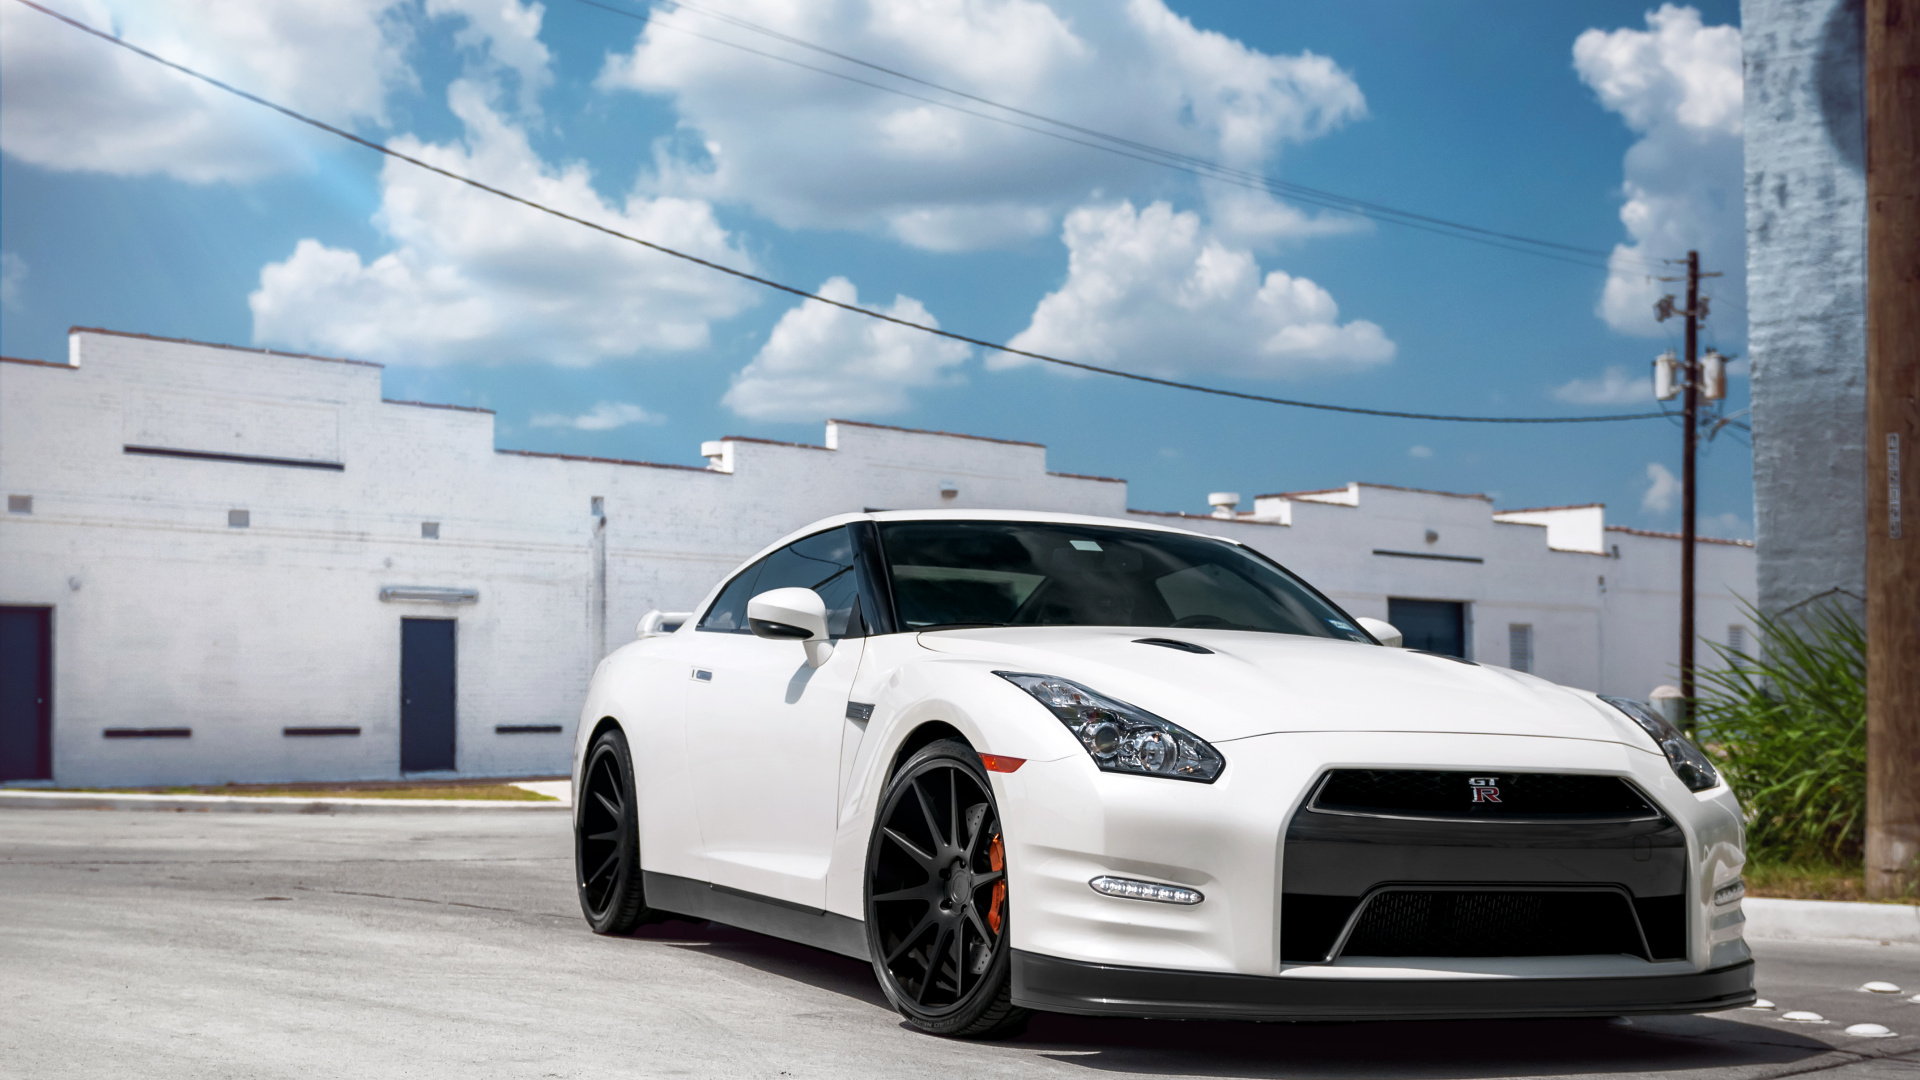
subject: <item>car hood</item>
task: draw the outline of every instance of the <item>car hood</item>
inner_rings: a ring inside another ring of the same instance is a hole
[[[1401,731],[1528,735],[1640,744],[1627,719],[1595,705],[1591,697],[1532,676],[1425,653],[1340,640],[1256,632],[1079,627],[1008,627],[921,632],[918,643],[934,653],[983,662],[998,670],[1052,675],[1082,683],[1095,691],[1145,709],[1216,742],[1286,731]],[[1142,638],[1171,639],[1213,650],[1206,655],[1140,642]]]

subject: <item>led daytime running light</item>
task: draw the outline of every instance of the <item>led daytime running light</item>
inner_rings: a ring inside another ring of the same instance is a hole
[[[1070,729],[1102,771],[1165,777],[1211,783],[1224,768],[1224,758],[1207,742],[1183,728],[1149,712],[1101,695],[1082,685],[1056,677],[1038,674],[997,671],[998,675],[1027,691]]]
[[[1743,879],[1736,880],[1716,890],[1713,897],[1715,906],[1730,904],[1743,898],[1745,893],[1745,888]]]
[[[1188,888],[1102,875],[1091,880],[1089,884],[1093,890],[1104,895],[1122,898],[1189,906],[1201,903],[1205,897],[1199,891]]]

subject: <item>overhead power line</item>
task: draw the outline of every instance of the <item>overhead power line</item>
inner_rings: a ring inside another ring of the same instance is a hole
[[[392,158],[540,212],[742,280],[874,319],[989,350],[1024,357],[1064,367],[1155,385],[1247,401],[1350,414],[1438,421],[1517,424],[1590,423],[1663,418],[1663,412],[1593,416],[1529,417],[1471,416],[1423,413],[1301,401],[1201,385],[1063,359],[933,327],[836,300],[619,231],[429,163],[241,89],[94,28],[30,0],[16,1],[92,36],[115,45],[195,79],[307,125]]]
[[[772,53],[599,0],[575,0],[582,5],[816,73],[1095,150],[1290,199],[1297,202],[1503,249],[1597,269],[1612,269],[1614,262],[1630,263],[1653,271],[1669,260],[1651,260],[1492,229],[1410,211],[1280,179],[1066,121],[951,87],[811,42],[686,0],[660,0],[676,9],[697,14],[810,51],[1049,126],[1035,126]]]

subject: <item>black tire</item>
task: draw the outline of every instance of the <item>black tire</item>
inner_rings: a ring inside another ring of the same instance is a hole
[[[942,740],[919,750],[893,775],[882,798],[869,846],[865,890],[865,913],[869,949],[877,977],[890,1002],[915,1028],[938,1035],[979,1039],[1012,1036],[1024,1027],[1030,1011],[1011,1004],[1009,907],[1003,841],[989,781],[976,752],[960,740]]]
[[[576,879],[582,912],[595,934],[626,935],[654,916],[645,903],[640,865],[634,776],[628,743],[620,729],[611,728],[596,738],[586,756],[575,827],[576,846]]]

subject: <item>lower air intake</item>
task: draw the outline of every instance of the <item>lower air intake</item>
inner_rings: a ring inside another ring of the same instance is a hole
[[[1627,897],[1614,890],[1470,890],[1388,889],[1375,892],[1364,905],[1339,954],[1345,956],[1408,957],[1494,957],[1628,954],[1648,958],[1635,913]]]

